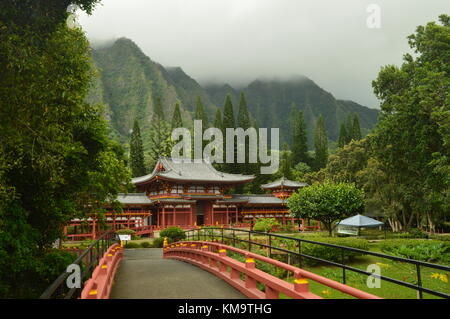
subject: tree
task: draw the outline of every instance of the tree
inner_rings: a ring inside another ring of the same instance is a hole
[[[171,128],[172,132],[175,128],[178,128],[183,127],[183,123],[181,114],[180,110],[180,106],[179,103],[176,103],[173,114],[171,124]]]
[[[359,118],[358,114],[355,113],[353,118],[352,133],[352,139],[355,140],[359,140],[362,138],[360,125]]]
[[[293,168],[292,161],[292,153],[289,151],[287,143],[283,143],[280,161],[280,167],[276,175],[276,177],[280,177],[278,178],[284,177],[287,179],[292,179],[292,166]]]
[[[340,148],[346,145],[348,140],[348,135],[347,131],[346,126],[343,122],[340,127],[338,143],[338,145]]]
[[[292,160],[295,165],[301,162],[305,163],[309,163],[310,161],[308,154],[308,148],[306,128],[303,112],[300,110],[297,111],[294,105],[293,116],[292,144]]]
[[[235,121],[234,116],[233,107],[230,94],[227,94],[225,101],[223,117],[223,130],[225,134],[227,128],[235,128]],[[233,148],[234,156],[234,163],[226,163],[227,146],[225,141],[224,144],[224,161],[223,168],[225,172],[232,173],[238,173],[238,169],[236,167],[236,153],[237,147],[235,142],[234,144],[234,150]],[[225,136],[226,136],[224,133],[224,140],[226,141]]]
[[[398,221],[403,229],[408,229],[415,223],[420,226],[420,220],[426,219],[430,229],[434,230],[434,224],[448,214],[450,171],[445,169],[449,162],[450,150],[448,144],[448,133],[450,102],[448,92],[450,91],[449,44],[450,33],[449,16],[443,14],[440,18],[441,26],[432,21],[425,26],[417,26],[416,33],[408,37],[410,47],[415,51],[415,56],[406,53],[401,67],[389,65],[382,68],[373,84],[375,94],[381,101],[380,121],[376,128],[373,140],[374,153],[378,166],[391,181],[395,181],[397,200],[395,215],[400,216]]]
[[[170,156],[171,148],[172,145],[170,128],[169,124],[166,122],[161,101],[160,97],[157,97],[154,104],[154,108],[152,117],[152,121],[150,131],[150,150],[149,154],[153,165],[157,161],[160,156]]]
[[[356,187],[354,184],[338,183],[327,182],[322,184],[316,184],[300,189],[287,200],[287,205],[292,213],[298,218],[309,218],[317,220],[321,222],[329,232],[329,235],[332,236],[332,232],[335,227],[335,222],[340,220],[364,212],[364,192]]]
[[[62,238],[64,226],[74,218],[83,218],[95,212],[101,215],[106,203],[111,203],[119,191],[124,191],[131,177],[123,159],[123,150],[108,139],[108,131],[102,109],[84,102],[93,76],[88,42],[81,30],[68,28],[65,23],[67,16],[66,8],[71,3],[78,4],[89,13],[96,1],[26,1],[16,2],[1,2],[0,7],[0,89],[0,298],[36,298],[66,267],[75,257],[51,248],[56,239]]]
[[[326,166],[328,158],[328,140],[322,115],[320,115],[316,122],[315,132],[314,136],[315,150],[315,168],[318,170]]]
[[[278,226],[279,224],[279,222],[274,218],[260,218],[256,219],[253,229],[255,231],[266,232],[270,232],[273,228],[274,226]]]
[[[208,128],[209,124],[209,122],[207,114],[205,111],[203,104],[203,103],[200,96],[197,97],[197,98],[195,114],[194,115],[194,120],[202,120],[202,125],[204,129]]]
[[[244,93],[241,91],[238,113],[237,122],[237,126],[243,129],[244,131],[251,127],[251,122]],[[238,168],[240,173],[245,174],[249,174],[254,168],[254,164],[249,162],[249,148],[250,146],[248,138],[245,138],[244,145],[240,146],[245,148],[245,163],[238,163]],[[243,188],[243,185],[237,189],[241,192]]]
[[[130,164],[131,172],[133,177],[143,176],[146,174],[146,170],[144,162],[144,154],[141,135],[139,125],[137,120],[135,120],[131,137],[130,146]]]

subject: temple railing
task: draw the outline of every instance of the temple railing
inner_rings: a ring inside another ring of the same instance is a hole
[[[267,251],[269,258],[277,254],[284,254],[297,263],[299,268],[303,268],[306,260],[310,260],[324,264],[339,267],[342,271],[342,284],[346,284],[348,272],[360,274],[377,278],[383,281],[412,289],[417,291],[417,298],[422,299],[424,293],[443,298],[450,299],[450,294],[446,291],[440,291],[428,288],[423,286],[423,274],[424,270],[431,271],[444,271],[444,273],[450,273],[450,267],[448,266],[388,255],[381,253],[327,243],[292,237],[277,234],[253,231],[241,228],[209,227],[207,228],[192,229],[185,232],[187,240],[206,241],[219,241],[220,243],[235,246],[241,243],[244,243],[248,252],[259,248]],[[377,274],[358,268],[352,266],[347,263],[345,257],[351,252],[380,258],[400,263],[404,266],[408,265],[412,269],[416,277],[415,283],[411,283],[405,279],[402,280]],[[302,244],[306,243],[331,248],[338,251],[342,259],[338,262],[305,254],[302,250]],[[282,243],[278,247],[275,242]]]
[[[379,299],[379,297],[296,267],[267,257],[230,246],[215,242],[199,241],[182,241],[170,245],[164,248],[164,258],[181,260],[198,266],[214,274],[218,277],[226,281],[240,291],[249,298],[260,299],[279,299],[281,293],[289,298],[300,299],[321,299],[321,297],[310,292],[309,289],[309,280],[314,281],[326,286],[340,291],[354,297],[364,299]],[[256,268],[255,263],[257,260],[273,266],[279,269],[293,273],[293,283],[288,282]],[[240,256],[244,258],[244,262],[239,261],[227,255],[227,253]],[[264,291],[258,288],[258,283],[263,286]]]
[[[72,264],[78,266],[80,270],[80,287],[69,288],[66,281],[71,273],[66,271],[59,275],[57,279],[45,290],[39,298],[42,299],[70,299],[79,297],[83,288],[83,283],[90,278],[94,270],[100,262],[110,247],[117,243],[116,237],[113,231],[109,231],[104,233],[97,239],[85,250],[84,250]]]

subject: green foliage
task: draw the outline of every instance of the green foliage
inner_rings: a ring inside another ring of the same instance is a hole
[[[155,238],[152,243],[152,247],[155,248],[161,248],[163,247],[164,239],[163,237],[157,237],[159,238]],[[169,244],[172,243],[172,239],[170,238],[168,238],[168,242]]]
[[[287,205],[293,214],[299,218],[309,218],[321,221],[328,230],[331,236],[334,222],[359,213],[364,212],[364,192],[356,187],[354,184],[338,183],[327,182],[322,184],[316,184],[300,189],[287,200]]]
[[[172,118],[171,124],[171,128],[172,132],[175,128],[178,128],[183,127],[183,123],[180,110],[180,104],[178,103],[176,103]]]
[[[318,170],[325,167],[327,163],[328,159],[328,139],[327,134],[325,128],[324,119],[321,115],[317,120],[315,129],[314,134],[315,156],[314,163],[315,168]]]
[[[36,297],[42,293],[40,283],[55,278],[43,278],[52,273],[39,264],[55,240],[62,237],[63,228],[72,218],[85,216],[93,212],[101,214],[104,206],[121,191],[125,190],[130,177],[121,148],[108,140],[108,128],[104,118],[102,107],[85,103],[93,75],[88,42],[82,30],[66,28],[67,5],[71,3],[83,4],[83,8],[90,11],[95,1],[66,1],[58,4],[41,1],[21,1],[20,3],[2,2],[0,9],[0,68],[2,74],[0,82],[0,255],[2,262],[0,269],[0,296],[9,298],[20,297]],[[25,22],[21,14],[30,13]]]
[[[160,232],[160,237],[164,238],[165,236],[173,242],[180,241],[186,238],[186,235],[184,231],[179,227],[173,226],[175,227],[169,227],[165,229]]]
[[[146,170],[144,162],[144,152],[143,148],[141,135],[138,121],[135,119],[133,130],[131,137],[130,146],[130,165],[133,178],[134,177],[142,176],[146,175]]]
[[[139,243],[135,242],[131,242],[127,241],[125,244],[125,248],[135,249],[137,248],[141,248],[141,245]]]
[[[253,230],[257,231],[266,232],[270,232],[274,226],[278,226],[279,224],[279,222],[274,218],[257,218],[253,227]]]
[[[342,250],[338,248],[329,247],[317,244],[306,243],[302,243],[302,253],[311,256],[323,259],[330,261],[338,262],[342,262]],[[369,245],[367,241],[363,239],[355,238],[342,238],[314,237],[314,241],[326,243],[365,250],[369,250]],[[347,262],[352,261],[356,257],[365,255],[357,252],[348,251],[344,251],[344,261]],[[311,265],[316,265],[319,263],[311,259],[305,258],[304,260],[306,264]]]
[[[121,230],[117,230],[115,233],[119,235],[135,235],[135,231],[131,229],[119,229]]]
[[[447,264],[450,263],[450,242],[445,242],[432,240],[421,240],[415,239],[407,240],[404,239],[400,240],[388,240],[382,241],[380,248],[385,253],[405,258],[413,259],[421,261],[437,263],[443,263]]]
[[[292,120],[292,162],[295,164],[302,162],[305,163],[310,163],[310,159],[308,155],[308,143],[307,138],[306,125],[304,119],[303,111],[297,110],[295,104],[293,105]]]
[[[152,247],[152,243],[148,241],[144,241],[140,243],[141,247],[144,248],[150,248]]]

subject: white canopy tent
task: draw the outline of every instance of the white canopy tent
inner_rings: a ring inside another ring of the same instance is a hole
[[[341,221],[337,224],[338,228],[338,233],[353,235],[359,235],[359,230],[362,228],[373,228],[380,227],[384,225],[384,223],[369,217],[359,214],[348,218]]]

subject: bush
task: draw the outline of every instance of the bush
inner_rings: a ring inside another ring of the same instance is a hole
[[[151,243],[148,241],[142,241],[144,242],[140,242],[142,243],[140,244],[142,248],[148,248],[152,247],[152,243]]]
[[[384,253],[406,258],[428,262],[443,263],[447,264],[450,263],[450,243],[448,242],[430,240],[412,239],[410,240],[387,240],[382,242],[380,248]]]
[[[119,235],[135,235],[135,231],[131,229],[119,229],[121,230],[117,230],[115,233]]]
[[[330,247],[322,245],[302,242],[302,253],[304,254],[334,262],[342,262],[342,250],[338,248]],[[337,245],[365,250],[369,250],[369,245],[367,240],[358,238],[335,238],[323,237],[321,238],[317,237],[313,239],[315,241]],[[347,262],[352,261],[356,257],[365,255],[362,253],[355,252],[344,250],[344,261]],[[319,262],[308,258],[304,258],[305,263],[309,265],[315,265],[319,264]]]
[[[278,226],[279,225],[278,221],[274,218],[258,218],[255,223],[253,227],[254,232],[255,231],[266,232],[270,232],[274,226]]]
[[[163,246],[163,244],[164,238],[160,237],[159,238],[155,238],[152,243],[152,247],[155,248],[162,248]],[[168,238],[168,243],[171,243],[171,239]]]
[[[141,248],[141,245],[139,243],[133,242],[128,242],[125,244],[125,248]]]
[[[182,240],[186,238],[185,232],[179,227],[168,227],[160,232],[160,237],[162,238],[166,237],[172,241],[170,242],[174,242]]]

